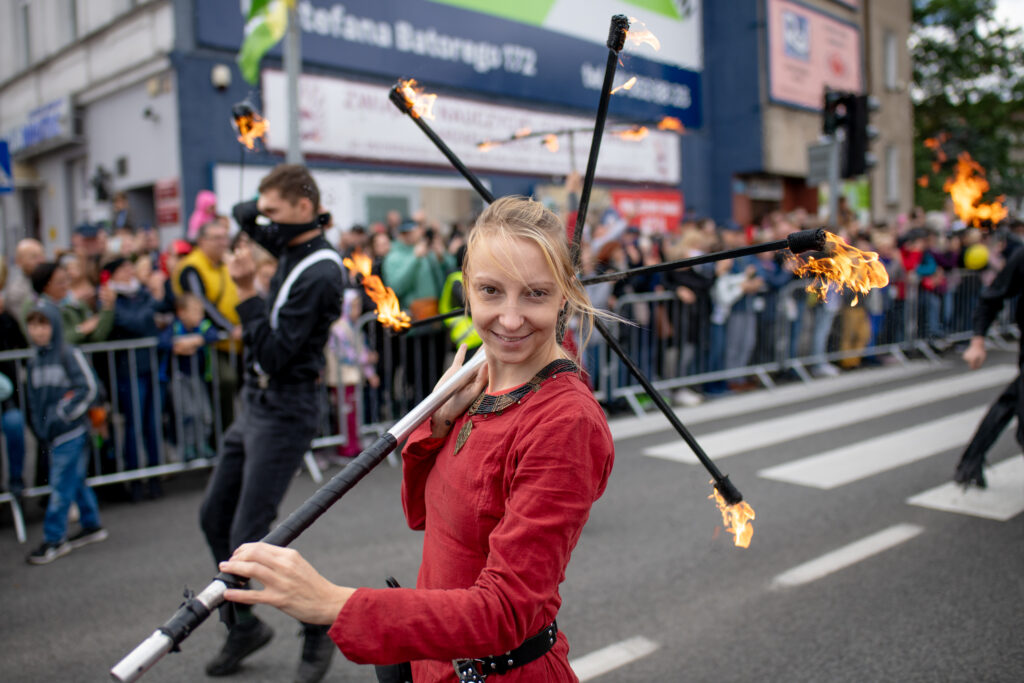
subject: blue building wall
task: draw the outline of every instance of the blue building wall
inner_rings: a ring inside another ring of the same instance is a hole
[[[759,77],[762,51],[760,40],[765,0],[730,0],[726,2],[707,0],[703,3],[705,56],[702,88],[705,100],[704,124],[708,154],[708,192],[710,196],[710,215],[718,222],[732,219],[732,183],[734,175],[759,171],[763,166],[762,112]]]

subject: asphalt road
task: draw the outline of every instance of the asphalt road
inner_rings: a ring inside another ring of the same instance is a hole
[[[997,395],[1014,371],[1012,355],[992,354],[981,376],[954,362],[856,371],[841,378],[730,397],[680,412],[702,442],[733,454],[716,459],[757,511],[751,548],[734,548],[711,501],[707,473],[689,460],[661,417],[613,419],[618,459],[608,490],[595,507],[568,571],[559,623],[570,639],[571,657],[585,681],[1023,681],[1024,670],[1024,461],[1009,429],[990,452],[989,492],[932,491],[946,484],[980,410]],[[112,666],[175,611],[184,588],[201,589],[215,573],[196,520],[206,474],[193,472],[166,482],[167,495],[158,501],[102,507],[110,538],[43,567],[28,566],[5,512],[0,518],[0,681],[101,681]],[[330,578],[344,584],[381,586],[389,573],[407,586],[414,584],[421,538],[404,527],[399,500],[399,470],[382,465],[294,544]],[[264,608],[277,635],[270,645],[250,658],[235,681],[290,681],[301,646],[295,621]],[[224,627],[210,620],[142,679],[155,682],[203,680],[203,665],[219,648]],[[327,681],[375,681],[372,669],[352,664],[338,655]],[[298,475],[281,510],[296,508],[315,488],[307,474]],[[30,544],[41,537],[41,511],[30,506]],[[732,431],[754,422],[756,430]],[[928,492],[919,505],[907,501]],[[948,503],[962,511],[936,509]]]

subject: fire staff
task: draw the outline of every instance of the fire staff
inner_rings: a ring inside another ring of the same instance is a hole
[[[234,215],[243,230],[280,260],[265,301],[254,290],[255,267],[248,249],[237,250],[229,271],[239,290],[237,311],[242,325],[246,368],[241,412],[225,433],[222,449],[201,507],[201,526],[216,562],[224,562],[239,545],[262,538],[269,530],[280,502],[316,431],[319,423],[318,380],[325,362],[323,351],[330,326],[340,316],[342,295],[341,258],[322,235],[330,216],[316,212],[320,203],[318,187],[306,168],[296,165],[279,165],[260,182],[258,200],[236,205]],[[225,615],[230,631],[221,652],[205,667],[208,676],[225,676],[237,670],[243,658],[268,643],[273,631],[246,606],[236,606],[234,612]],[[335,650],[323,626],[307,624],[297,681],[320,681]]]
[[[1021,370],[1024,366],[1024,337],[1022,337],[1018,361],[1019,370],[1017,375],[1004,390],[991,406],[965,450],[954,474],[955,481],[966,486],[975,485],[985,489],[987,485],[983,472],[986,453],[1013,417],[1017,417],[1017,442],[1024,446],[1024,377]],[[1024,291],[1024,249],[1017,249],[991,284],[982,290],[974,315],[973,336],[962,357],[971,369],[979,369],[986,359],[985,338],[987,331],[1001,311],[1006,300],[1017,296],[1015,321],[1020,329],[1024,329],[1024,297],[1020,296]]]
[[[486,208],[470,236],[465,263],[468,302],[473,321],[481,337],[486,361],[465,386],[410,436],[403,453],[402,503],[410,527],[425,530],[422,562],[416,588],[351,589],[329,583],[295,551],[261,543],[243,545],[220,569],[262,582],[263,590],[226,590],[226,600],[271,604],[302,620],[332,625],[330,635],[347,657],[357,662],[396,666],[410,659],[415,683],[481,680],[486,676],[500,682],[577,680],[568,663],[568,642],[554,621],[562,601],[558,589],[592,505],[607,486],[613,460],[613,442],[603,413],[579,375],[579,369],[555,339],[560,310],[583,317],[583,331],[594,312],[573,272],[565,230],[557,216],[534,201],[508,196]],[[456,371],[466,354],[462,346],[448,375]]]

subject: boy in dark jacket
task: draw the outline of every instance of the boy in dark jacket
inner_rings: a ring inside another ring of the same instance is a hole
[[[26,558],[32,564],[46,564],[83,545],[104,540],[108,532],[101,526],[96,496],[85,482],[88,408],[96,397],[97,387],[93,373],[84,356],[77,348],[65,344],[61,336],[54,331],[60,329],[59,311],[52,306],[36,305],[25,318],[28,336],[36,354],[28,362],[26,388],[31,427],[42,447],[50,452],[52,491],[44,519],[44,542]],[[82,529],[68,539],[66,532],[69,506],[72,501],[78,504]]]

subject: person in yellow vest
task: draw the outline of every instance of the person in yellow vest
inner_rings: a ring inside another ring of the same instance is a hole
[[[234,419],[234,399],[238,385],[238,376],[235,359],[239,358],[241,333],[240,319],[236,311],[238,300],[237,287],[229,275],[227,265],[224,259],[229,245],[228,226],[223,221],[215,220],[203,224],[199,229],[196,248],[179,261],[172,278],[172,285],[175,295],[188,291],[200,298],[203,304],[205,317],[217,328],[231,335],[230,339],[216,343],[218,389],[221,425],[229,425]]]
[[[461,344],[466,344],[470,352],[481,346],[482,342],[474,327],[470,316],[466,314],[445,319],[445,323],[448,327],[451,340],[457,349]],[[444,314],[464,307],[465,295],[462,270],[456,270],[448,275],[444,284],[439,300],[439,313]]]

